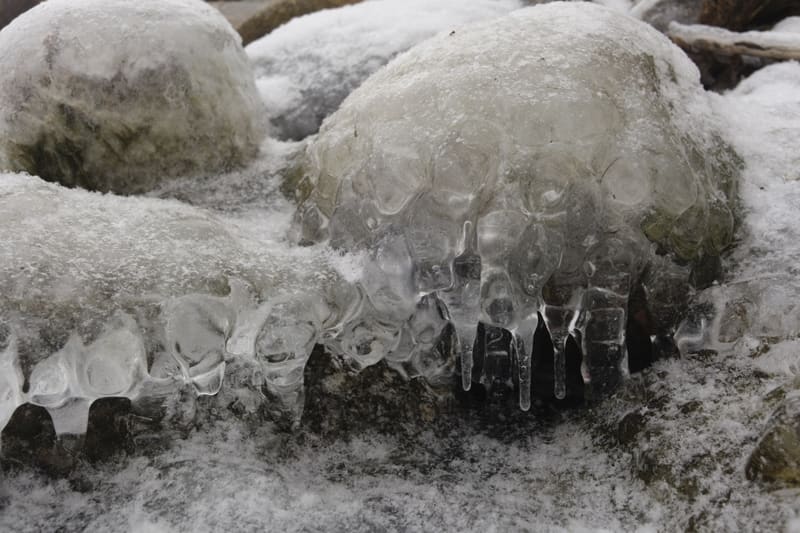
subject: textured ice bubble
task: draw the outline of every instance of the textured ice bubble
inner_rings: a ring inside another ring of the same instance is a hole
[[[736,158],[720,139],[695,67],[679,49],[651,27],[599,6],[582,3],[557,3],[516,11],[507,17],[440,35],[403,54],[353,92],[310,143],[306,163],[305,201],[298,211],[300,238],[309,241],[329,240],[334,247],[350,250],[364,249],[381,271],[381,283],[362,283],[366,312],[351,333],[364,340],[351,356],[367,362],[395,351],[418,301],[435,298],[458,334],[452,345],[458,353],[465,390],[475,381],[491,382],[496,376],[476,359],[476,326],[496,337],[496,327],[511,332],[514,340],[505,346],[489,339],[514,368],[522,409],[529,408],[533,336],[543,319],[554,345],[555,396],[564,397],[565,344],[571,336],[583,350],[583,380],[598,394],[610,390],[627,370],[625,336],[629,295],[643,285],[656,345],[668,347],[689,295],[689,278],[700,284],[711,279],[720,253],[731,242],[734,225],[731,203],[736,189]]]
[[[245,163],[257,153],[264,131],[263,106],[255,87],[253,76],[238,35],[217,11],[199,0],[51,0],[29,10],[0,32],[0,170],[23,171],[71,186],[126,193],[147,191],[164,178],[227,169]]]
[[[282,139],[301,139],[317,131],[322,120],[336,109],[345,97],[369,76],[396,55],[441,31],[452,30],[465,23],[500,16],[522,6],[521,0],[378,0],[322,11],[295,19],[248,46],[246,50],[256,74],[258,88],[268,108],[273,134]]]

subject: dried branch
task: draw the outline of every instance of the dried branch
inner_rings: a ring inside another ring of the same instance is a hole
[[[747,55],[779,60],[800,60],[800,34],[790,33],[750,31],[746,32],[734,32],[715,27],[702,25],[685,25],[674,22],[669,25],[667,34],[677,45],[687,50],[709,52],[720,55],[727,56]]]

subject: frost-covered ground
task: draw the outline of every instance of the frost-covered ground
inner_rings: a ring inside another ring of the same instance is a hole
[[[762,312],[739,342],[717,353],[710,352],[658,363],[632,380],[614,397],[587,410],[535,413],[523,422],[498,427],[467,419],[444,421],[436,430],[400,431],[396,434],[356,433],[332,441],[301,431],[289,436],[268,425],[257,429],[232,421],[202,428],[167,448],[144,456],[121,456],[109,462],[82,466],[69,479],[54,480],[31,471],[0,473],[0,531],[378,531],[507,530],[564,531],[607,530],[800,531],[800,491],[747,481],[743,466],[779,397],[776,393],[800,376],[800,325],[790,324],[768,340],[757,335],[771,315]],[[800,261],[800,150],[800,63],[782,63],[762,70],[728,94],[714,97],[715,109],[727,119],[729,136],[747,164],[741,190],[745,215],[740,240],[729,258],[722,290],[733,292],[752,285],[776,290],[760,303],[780,309],[800,291],[798,268]],[[260,209],[271,209],[275,220],[285,224],[292,206],[269,199],[278,186],[245,173],[193,183],[177,181],[155,193],[222,210],[246,226]],[[270,173],[275,161],[262,161],[262,172]],[[242,198],[261,198],[242,207]],[[290,156],[295,147],[286,144],[282,149]]]

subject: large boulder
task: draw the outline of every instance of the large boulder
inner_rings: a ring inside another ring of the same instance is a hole
[[[345,250],[364,249],[393,268],[381,281],[364,287],[374,307],[364,319],[375,336],[399,328],[420,295],[437,295],[458,332],[463,384],[468,390],[473,380],[490,383],[508,374],[519,381],[521,406],[530,404],[531,354],[541,313],[555,347],[556,397],[565,395],[566,348],[570,335],[582,344],[585,378],[599,395],[614,389],[625,366],[625,329],[630,296],[643,284],[656,338],[671,339],[689,292],[690,274],[696,284],[707,283],[734,233],[733,210],[738,171],[732,151],[723,143],[690,59],[652,27],[594,4],[557,2],[516,11],[503,18],[438,35],[395,59],[352,93],[309,144],[306,180],[300,187],[307,198],[298,211],[302,240],[325,241]],[[505,352],[514,372],[487,370],[477,358],[476,327],[485,323],[486,353]],[[494,327],[511,331],[516,339],[510,346]],[[360,357],[381,358],[366,348]]]
[[[24,14],[0,32],[0,169],[28,172],[70,186],[132,194],[151,188],[166,177],[233,168],[255,156],[265,132],[261,118],[262,106],[238,35],[218,12],[200,0],[49,0]]]

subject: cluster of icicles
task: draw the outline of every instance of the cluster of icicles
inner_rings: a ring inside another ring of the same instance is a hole
[[[238,379],[247,374],[245,385],[255,389],[265,386],[286,403],[302,402],[304,368],[316,344],[362,368],[383,360],[408,377],[422,376],[431,382],[452,380],[458,359],[463,389],[469,389],[473,382],[490,382],[497,377],[484,368],[474,376],[473,349],[477,346],[481,356],[507,357],[522,410],[530,408],[533,341],[537,327],[547,327],[554,349],[554,397],[563,398],[566,392],[565,351],[568,336],[581,340],[584,354],[604,353],[622,376],[626,374],[625,331],[628,293],[588,285],[577,291],[565,306],[545,305],[540,298],[530,298],[524,318],[498,332],[504,307],[503,295],[491,294],[492,254],[487,242],[478,241],[481,254],[468,250],[456,257],[450,268],[453,281],[448,290],[416,294],[402,324],[392,323],[386,313],[403,313],[404,299],[398,284],[414,287],[414,268],[406,269],[386,241],[365,258],[362,276],[356,283],[341,283],[324,291],[312,288],[256,303],[244,282],[230,281],[231,292],[225,297],[195,294],[172,298],[162,303],[158,328],[148,327],[147,331],[164,331],[156,344],[165,346],[173,371],[148,369],[148,344],[136,319],[120,311],[109,320],[103,332],[87,344],[75,333],[61,349],[33,366],[26,384],[19,362],[18,343],[12,327],[0,321],[0,429],[4,428],[18,406],[28,403],[43,407],[50,413],[57,434],[84,434],[91,404],[97,399],[109,397],[144,398],[164,395],[190,384],[198,396],[218,394],[226,377],[226,366],[236,361]],[[584,357],[583,380],[592,380],[591,371]],[[479,234],[498,236],[484,227]],[[486,337],[476,339],[476,330]]]

